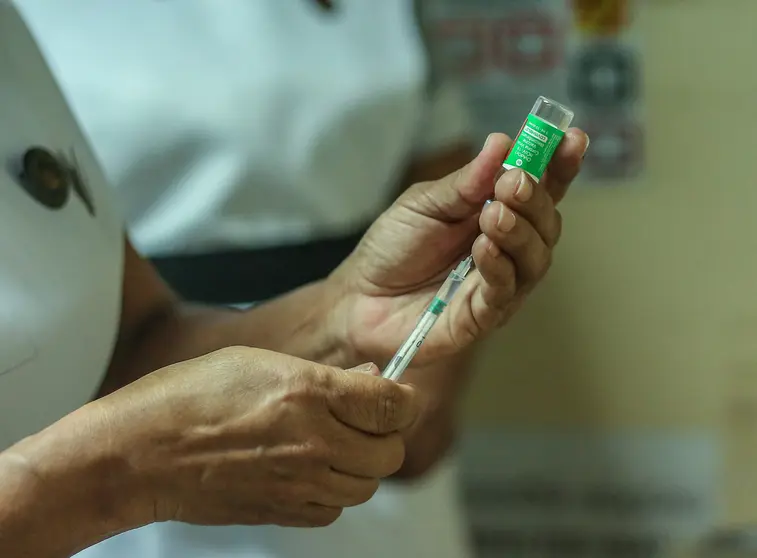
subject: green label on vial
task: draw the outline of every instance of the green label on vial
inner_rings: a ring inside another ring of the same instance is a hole
[[[429,312],[434,313],[432,314],[440,315],[443,311],[446,306],[446,303],[438,298],[434,298],[429,308]]]
[[[531,176],[534,180],[539,181],[544,173],[554,153],[565,134],[564,132],[534,115],[530,113],[503,164],[506,169],[520,168]]]

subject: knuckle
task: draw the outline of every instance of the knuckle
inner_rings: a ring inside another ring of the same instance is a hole
[[[377,482],[381,479],[389,477],[398,471],[403,465],[405,458],[405,444],[402,435],[396,433],[378,437],[373,441],[372,445],[368,451],[372,465],[370,476]]]
[[[311,362],[304,362],[297,375],[300,381],[299,383],[313,390],[329,390],[333,385],[334,379],[330,369]]]
[[[359,490],[355,492],[354,504],[356,506],[364,504],[371,500],[378,490],[380,485],[379,479],[372,479],[364,482]]]
[[[530,242],[530,236],[528,233],[528,227],[523,227],[524,224],[518,220],[515,227],[507,234],[508,242],[512,248],[517,251],[521,251],[527,247]]]
[[[298,506],[303,502],[307,502],[309,497],[311,496],[310,491],[298,478],[294,477],[291,478],[278,476],[270,485],[269,490],[269,495],[267,499],[267,504],[272,510],[287,509],[291,509]]]
[[[337,379],[336,378],[335,370],[329,367],[319,365],[310,363],[309,371],[313,384],[324,390],[331,391],[335,387]]]
[[[294,377],[289,389],[287,399],[293,401],[312,403],[313,401],[322,399],[323,392],[328,389],[329,378],[327,374],[311,363],[307,364],[294,372]]]
[[[468,165],[460,167],[455,170],[451,173],[449,177],[450,179],[450,183],[454,185],[463,185],[466,181],[467,174],[466,172]]]
[[[400,393],[398,387],[389,381],[385,381],[380,384],[376,399],[376,413],[377,429],[380,431],[390,431],[397,428],[401,402]]]
[[[527,275],[526,280],[527,285],[531,285],[540,281],[547,273],[551,265],[552,259],[552,250],[543,245],[539,249],[532,250],[532,256]]]
[[[312,497],[314,492],[309,483],[300,481],[296,482],[287,482],[286,486],[282,486],[280,498],[278,504],[283,508],[290,506],[296,506],[306,502]]]
[[[508,259],[502,263],[501,270],[501,275],[499,283],[497,286],[501,292],[509,296],[515,293],[517,288],[517,275],[515,266],[511,260]]]
[[[559,210],[554,210],[554,214],[552,235],[550,237],[550,247],[556,246],[560,239],[562,234],[563,226],[563,220],[562,215]]]
[[[275,456],[269,460],[268,469],[274,478],[286,483],[280,490],[274,491],[282,497],[291,494],[295,487],[295,483],[301,476],[303,467],[300,456],[296,451],[289,455],[283,456]]]
[[[310,525],[314,527],[326,527],[336,522],[341,516],[343,512],[343,508],[329,508],[323,507],[320,512],[311,519]]]
[[[514,282],[502,287],[493,287],[484,289],[482,293],[482,297],[489,311],[493,311],[509,303],[515,295],[517,290],[516,283]]]
[[[504,285],[504,292],[508,297],[512,297],[517,291],[518,283],[518,277],[517,270],[514,264],[511,263],[507,268],[506,272],[507,276]]]
[[[329,464],[333,461],[334,452],[332,447],[322,436],[316,435],[312,435],[303,446],[302,451],[302,458],[313,463],[320,464],[324,463]]]
[[[483,329],[479,318],[471,320],[467,320],[462,326],[459,332],[455,335],[454,340],[457,346],[464,347],[468,346],[481,336]]]
[[[248,347],[238,346],[230,346],[215,351],[208,354],[204,357],[211,365],[219,364],[240,363],[248,360],[254,355],[254,350]]]
[[[514,280],[509,282],[500,288],[498,293],[493,294],[491,301],[496,308],[507,304],[517,295],[518,289],[518,283]]]
[[[537,274],[537,278],[540,280],[544,278],[551,267],[553,259],[553,251],[549,248],[545,246],[541,252],[541,255],[538,262]]]
[[[312,408],[314,402],[320,398],[320,393],[318,389],[311,384],[304,382],[299,382],[292,386],[282,395],[281,400],[285,405],[290,405],[296,408]]]
[[[385,452],[386,457],[385,461],[386,467],[386,471],[384,476],[390,476],[397,472],[402,466],[405,460],[406,452],[405,444],[401,435],[395,435],[391,437],[389,446]]]
[[[498,328],[504,326],[509,320],[515,311],[514,308],[503,307],[503,308],[498,309],[493,319],[494,327]],[[516,301],[513,306],[517,307],[518,305]]]

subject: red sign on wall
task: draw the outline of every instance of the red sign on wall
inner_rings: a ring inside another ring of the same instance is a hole
[[[523,75],[549,72],[561,64],[564,57],[564,41],[563,30],[553,17],[539,12],[518,12],[505,17],[481,19],[450,19],[440,21],[437,26],[437,37],[445,49],[447,56],[454,61],[453,65],[462,76],[471,77],[483,75],[491,72]]]
[[[436,31],[437,38],[444,49],[448,59],[452,61],[453,69],[458,75],[465,77],[471,77],[484,74],[490,65],[489,57],[489,23],[484,20],[458,19],[442,20],[437,24]]]
[[[512,14],[512,16],[492,24],[493,56],[496,66],[502,71],[517,74],[535,74],[553,71],[563,60],[563,34],[552,17],[538,12]]]

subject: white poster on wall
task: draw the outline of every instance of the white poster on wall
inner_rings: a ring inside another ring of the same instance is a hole
[[[595,434],[540,431],[516,432],[479,430],[469,432],[461,446],[463,465],[463,493],[471,523],[472,537],[481,558],[667,558],[672,548],[706,537],[720,515],[719,493],[720,449],[714,435],[681,433],[621,433]]]
[[[608,183],[637,176],[642,167],[643,151],[641,60],[641,41],[636,23],[635,2],[625,0],[427,0],[427,14],[441,59],[446,60],[448,69],[465,83],[475,119],[477,140],[496,130],[515,135],[538,95],[545,95],[570,106],[576,113],[575,125],[584,128],[592,137],[592,146],[585,163],[583,177]]]

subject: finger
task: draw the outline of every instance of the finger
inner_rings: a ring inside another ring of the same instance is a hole
[[[477,269],[484,281],[496,289],[487,289],[487,304],[498,306],[503,305],[515,295],[517,288],[517,281],[515,264],[510,257],[503,253],[493,241],[484,235],[480,235],[472,247],[472,252]]]
[[[353,428],[372,434],[386,434],[405,430],[414,424],[420,412],[420,401],[415,388],[405,384],[399,384],[387,379],[343,371],[339,371],[333,378],[333,382],[326,394],[330,411],[337,420]]]
[[[460,169],[439,180],[420,183],[409,189],[401,198],[401,202],[418,213],[446,222],[459,222],[478,213],[482,205],[493,193],[495,180],[512,142],[510,138],[503,134],[491,134],[480,152],[475,159]]]
[[[284,527],[297,527],[301,528],[324,527],[333,524],[343,514],[343,509],[339,507],[330,507],[315,503],[308,503],[295,512],[284,513],[276,515],[275,524]]]
[[[571,128],[566,133],[554,155],[541,182],[556,204],[563,199],[570,185],[580,170],[583,159],[590,142],[589,137],[581,130],[577,128]]]
[[[401,434],[394,434],[378,436],[359,432],[342,425],[345,429],[331,439],[330,444],[333,453],[330,461],[331,467],[335,470],[345,474],[357,477],[374,478],[385,478],[397,472],[402,466],[405,456],[405,445]]]
[[[501,290],[487,283],[481,283],[478,288],[474,291],[470,302],[472,314],[478,327],[483,331],[490,331],[502,326],[517,310],[522,304],[526,293],[518,293],[513,297],[508,297],[506,301],[502,301],[502,295]]]
[[[520,170],[516,169],[506,172],[498,181],[495,188],[496,199],[515,211],[529,221],[548,247],[554,247],[559,239],[561,222],[559,218],[552,199],[544,187],[535,184],[527,174]]]
[[[522,216],[514,212],[497,200],[487,205],[482,214],[480,220],[481,231],[505,254],[509,256],[515,264],[516,274],[520,287],[535,283],[543,277],[551,263],[552,251],[544,242],[541,237],[529,222]]]
[[[324,506],[336,508],[354,507],[368,502],[378,490],[380,482],[379,478],[360,478],[335,471],[328,471],[315,488],[318,494],[313,502]]]

